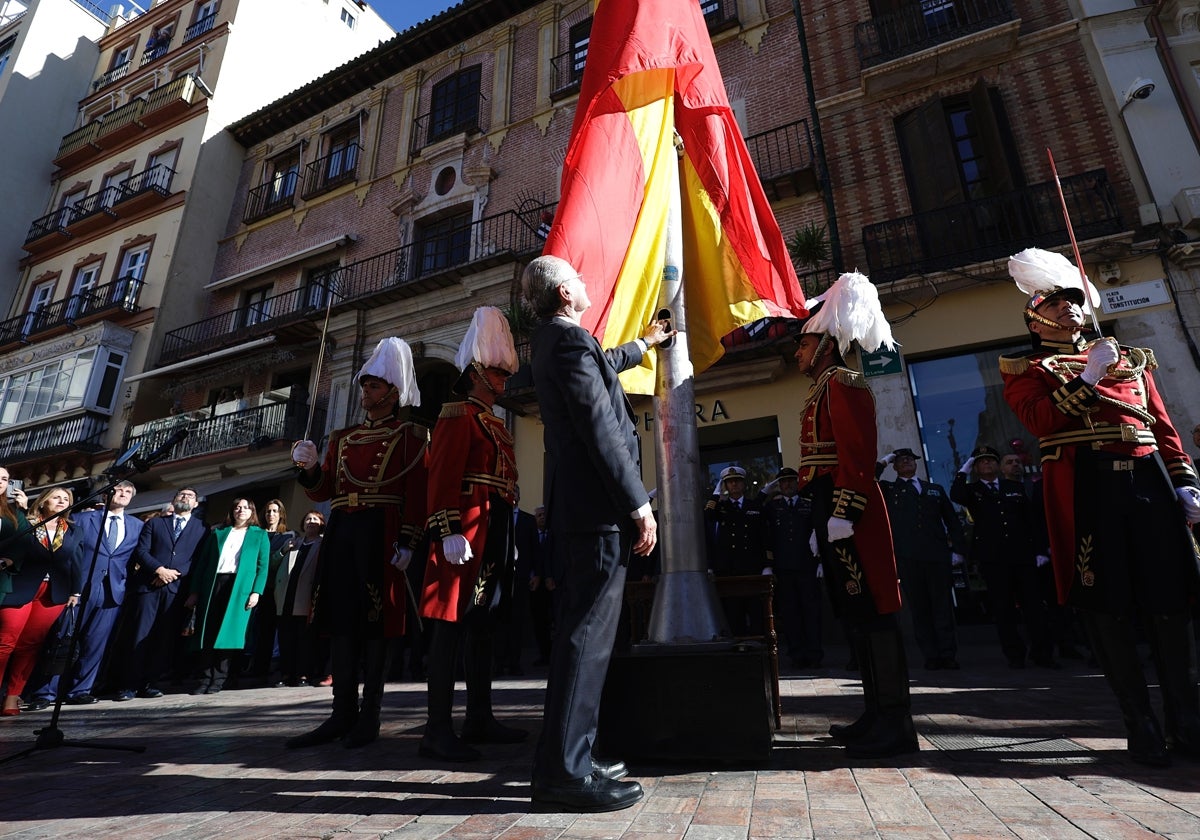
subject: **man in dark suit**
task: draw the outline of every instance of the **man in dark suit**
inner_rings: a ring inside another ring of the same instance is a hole
[[[920,459],[910,448],[901,448],[893,451],[876,465],[877,478],[891,463],[897,474],[896,481],[879,481],[888,510],[898,568],[906,604],[911,610],[915,636],[924,656],[926,670],[959,670],[953,596],[953,567],[964,563],[965,537],[961,523],[946,491],[942,486],[916,477],[916,461]]]
[[[547,461],[545,493],[550,528],[564,569],[559,588],[558,631],[552,653],[542,732],[535,756],[532,784],[533,802],[572,812],[609,811],[629,807],[643,797],[639,783],[619,781],[627,772],[622,762],[604,763],[590,755],[596,732],[600,697],[617,629],[629,553],[648,555],[656,543],[657,526],[641,476],[638,443],[631,408],[617,374],[639,363],[647,349],[673,334],[663,323],[653,322],[644,338],[603,352],[595,338],[580,326],[581,315],[591,304],[582,278],[567,261],[550,255],[533,259],[523,274],[524,294],[541,321],[532,338],[532,371],[543,423]]]
[[[791,663],[798,668],[820,668],[823,661],[821,629],[822,617],[822,580],[816,575],[820,562],[811,550],[810,543],[814,530],[812,519],[813,500],[811,496],[798,494],[798,472],[789,466],[778,471],[774,482],[780,493],[767,501],[763,508],[766,527],[767,567],[774,574],[776,586],[776,610]]]
[[[971,549],[973,559],[978,562],[987,586],[988,596],[1003,652],[1011,668],[1025,668],[1027,655],[1038,666],[1057,669],[1042,591],[1038,583],[1034,518],[1023,484],[999,477],[999,452],[990,446],[978,446],[955,476],[950,499],[968,509],[974,524]],[[1023,618],[1029,638],[1028,647],[1018,628],[1018,617]],[[973,470],[978,481],[968,483],[968,477]]]
[[[134,555],[135,573],[135,589],[130,621],[133,635],[132,651],[127,661],[124,687],[115,699],[122,701],[137,697],[156,698],[164,693],[152,684],[171,665],[171,657],[180,634],[185,617],[186,580],[207,532],[205,524],[192,514],[199,500],[194,488],[186,487],[178,491],[173,501],[174,515],[155,517],[142,528]]]
[[[533,664],[537,666],[547,666],[549,662],[554,624],[554,593],[557,586],[557,571],[553,566],[552,540],[549,533],[545,506],[541,505],[535,508],[534,516],[536,527],[537,548],[531,570],[530,589],[530,603],[533,629],[540,656]]]
[[[94,510],[79,514],[74,521],[81,533],[80,565],[83,581],[91,586],[83,592],[77,626],[78,640],[78,658],[65,684],[66,703],[79,705],[99,702],[92,692],[125,595],[128,565],[138,542],[144,523],[124,512],[136,492],[133,482],[123,481],[113,487],[106,512]],[[60,677],[54,676],[34,694],[38,700],[53,701],[60,693]],[[90,564],[100,538],[93,570]]]
[[[721,472],[715,494],[706,502],[704,510],[708,547],[709,567],[717,577],[761,575],[768,565],[765,541],[765,526],[761,496],[751,500],[746,494],[746,469],[731,464]],[[722,605],[733,637],[756,636],[764,633],[761,609],[755,598],[722,598]]]
[[[521,662],[521,653],[524,640],[525,628],[530,624],[532,586],[539,545],[537,521],[533,515],[514,507],[514,539],[516,551],[512,604],[509,616],[500,624],[496,650],[496,673],[520,676],[524,674]]]

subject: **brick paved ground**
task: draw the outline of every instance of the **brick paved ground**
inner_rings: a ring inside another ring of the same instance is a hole
[[[284,737],[314,726],[326,713],[329,689],[253,689],[205,697],[171,694],[161,699],[65,708],[60,727],[70,736],[146,745],[144,754],[67,747],[43,751],[0,766],[0,838],[313,838],[358,837],[534,840],[562,838],[622,838],[626,840],[731,840],[803,838],[1200,838],[1200,762],[1156,771],[1126,761],[1114,702],[1096,671],[1076,663],[1060,671],[1008,671],[989,643],[963,649],[961,672],[913,670],[915,711],[924,751],[901,760],[849,762],[824,734],[830,722],[854,717],[860,704],[856,675],[841,668],[845,651],[831,650],[833,666],[815,674],[784,673],[784,721],[769,763],[756,767],[630,767],[647,791],[645,800],[629,810],[593,817],[530,812],[527,788],[532,744],[487,748],[485,760],[473,766],[433,766],[415,754],[423,716],[423,684],[389,683],[382,740],[355,752],[335,745],[294,753],[283,748]],[[535,675],[496,681],[497,712],[508,722],[537,730],[543,681]],[[49,711],[0,720],[0,757],[14,755],[50,715]]]

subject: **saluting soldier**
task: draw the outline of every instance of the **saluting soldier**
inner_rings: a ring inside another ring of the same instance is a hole
[[[716,490],[705,506],[704,512],[709,542],[709,563],[714,575],[721,576],[759,575],[766,572],[765,522],[760,498],[750,499],[746,494],[746,470],[740,466],[730,465],[721,472]],[[740,597],[721,599],[733,637],[763,634],[761,609],[755,599]]]
[[[492,639],[498,622],[511,611],[515,566],[513,512],[517,497],[517,474],[512,433],[492,409],[518,363],[512,337],[505,315],[492,306],[477,309],[455,359],[461,374],[453,389],[465,399],[446,403],[433,430],[430,456],[428,529],[430,544],[420,614],[428,620],[430,643],[428,666],[428,719],[419,748],[420,755],[445,761],[472,761],[481,755],[470,743],[514,743],[526,739],[527,731],[498,723],[492,711]],[[460,739],[452,726],[453,696],[460,641],[465,641],[464,674],[467,687],[466,719]]]
[[[1200,482],[1160,396],[1152,372],[1157,366],[1153,351],[1101,338],[1089,343],[1083,339],[1084,305],[1097,303],[1099,295],[1063,255],[1029,248],[1009,259],[1009,272],[1028,298],[1023,313],[1034,344],[1028,353],[1000,358],[1006,401],[1029,431],[1039,438],[1042,456],[1044,499],[1059,601],[1077,607],[1109,684],[1117,698],[1127,728],[1129,757],[1141,763],[1159,766],[1169,763],[1171,753],[1200,757],[1200,705],[1197,692],[1195,648],[1190,612],[1200,591],[1196,545],[1186,525],[1200,521]],[[1166,722],[1165,736],[1150,703],[1146,680],[1135,644],[1134,626],[1139,616],[1150,643],[1162,693]]]
[[[389,639],[403,635],[406,606],[405,570],[421,538],[426,512],[428,428],[406,417],[402,408],[421,405],[410,348],[402,339],[384,338],[357,376],[365,421],[331,433],[323,464],[312,441],[299,441],[293,448],[293,458],[302,471],[298,479],[313,502],[330,501],[331,513],[322,545],[314,591],[313,622],[317,633],[332,638],[333,707],[331,716],[314,730],[288,740],[288,748],[307,747],[341,738],[347,747],[361,746],[378,738]],[[360,707],[358,690],[360,672],[364,680]]]
[[[846,366],[843,355],[856,340],[867,353],[894,344],[874,287],[862,274],[846,273],[837,279],[811,317],[802,326],[795,357],[802,372],[813,378],[801,416],[799,484],[812,495],[814,528],[833,607],[847,626],[862,673],[866,712],[852,724],[831,726],[830,733],[854,757],[883,757],[918,751],[919,745],[911,715],[907,662],[896,615],[902,605],[887,510],[874,473],[877,454],[877,435],[874,399],[862,375]]]
[[[798,472],[790,467],[782,467],[773,481],[779,492],[764,504],[768,571],[774,574],[776,585],[776,610],[791,663],[798,668],[821,668],[823,660],[821,629],[821,581],[818,575],[820,564],[810,546],[813,531],[812,498],[798,492]]]

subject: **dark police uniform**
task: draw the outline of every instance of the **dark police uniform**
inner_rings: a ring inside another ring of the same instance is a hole
[[[778,494],[764,505],[763,514],[765,519],[767,563],[772,569],[776,580],[776,611],[788,649],[788,655],[793,664],[799,667],[819,667],[823,660],[821,629],[821,582],[815,574],[820,561],[812,553],[809,544],[813,529],[811,496],[797,494],[789,498]]]

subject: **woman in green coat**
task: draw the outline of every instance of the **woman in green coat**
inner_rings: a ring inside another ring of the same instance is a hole
[[[230,658],[244,649],[251,612],[257,605],[266,585],[270,542],[268,533],[260,527],[255,506],[249,499],[235,499],[225,524],[209,534],[197,565],[192,570],[191,592],[186,603],[196,610],[192,648],[202,653],[206,670],[204,680],[191,694],[212,694],[220,692],[228,675]]]
[[[22,491],[14,488],[11,501],[9,497],[10,476],[7,468],[0,466],[0,605],[13,588],[12,578],[17,572],[15,556],[17,552],[17,541],[12,539],[17,532],[23,530],[27,525],[23,509],[26,497]]]

